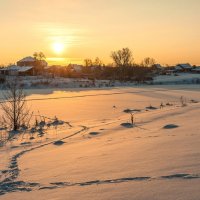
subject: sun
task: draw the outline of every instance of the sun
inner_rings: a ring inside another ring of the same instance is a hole
[[[52,46],[55,53],[59,54],[63,52],[65,47],[64,48],[64,44],[59,42],[55,42],[55,44],[54,42]]]

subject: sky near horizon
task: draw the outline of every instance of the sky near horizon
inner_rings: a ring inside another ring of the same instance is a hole
[[[40,51],[44,52],[50,64],[58,64],[81,63],[83,59],[88,58],[94,59],[97,56],[106,63],[112,63],[110,56],[111,52],[128,46],[133,52],[135,62],[139,63],[144,57],[153,57],[158,63],[165,64],[172,64],[188,62],[193,64],[200,65],[200,22],[200,0],[101,0],[0,0],[0,22],[1,26],[0,37],[0,64],[14,63],[21,58],[31,55],[35,52]]]

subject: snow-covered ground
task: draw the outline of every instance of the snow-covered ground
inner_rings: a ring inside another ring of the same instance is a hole
[[[171,75],[161,75],[154,78],[153,83],[153,84],[157,85],[161,84],[165,85],[166,84],[200,84],[200,74],[184,73],[178,73],[174,75],[173,74]]]
[[[200,193],[199,189],[200,179],[200,127],[199,123],[200,113],[200,104],[190,100],[200,101],[200,88],[192,85],[182,86],[155,86],[127,88],[116,88],[104,90],[73,90],[69,91],[37,90],[31,90],[28,97],[31,109],[51,118],[56,115],[59,119],[70,122],[73,127],[63,127],[48,134],[43,138],[38,138],[30,141],[27,137],[7,144],[7,146],[0,149],[1,170],[7,170],[1,173],[1,179],[10,178],[11,182],[0,183],[0,199],[7,200],[13,199],[20,200],[26,199],[91,200],[127,200],[131,199],[144,200],[167,200],[171,199],[190,200],[198,200]],[[134,126],[130,127],[130,114],[123,111],[128,109],[134,110]],[[187,99],[187,106],[182,106],[180,100],[181,95]],[[65,143],[55,146],[54,142],[59,140]],[[150,105],[158,109],[147,109]],[[161,103],[165,106],[160,108]]]
[[[37,77],[33,76],[23,76],[25,77],[20,77],[25,88],[30,89],[37,89],[58,88],[62,89],[69,88],[102,88],[115,87],[134,86],[139,85],[138,83],[129,81],[125,82],[104,80],[96,80],[68,78],[54,77],[56,78],[48,78],[40,76]],[[200,74],[186,73],[178,73],[175,75],[163,75],[155,76],[153,81],[148,81],[143,85],[168,85],[195,84],[200,85]],[[6,78],[8,79],[6,80],[13,79],[13,78],[14,77],[10,76]]]

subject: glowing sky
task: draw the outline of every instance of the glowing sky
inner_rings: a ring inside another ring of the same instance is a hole
[[[194,64],[200,65],[200,22],[200,0],[0,0],[0,23],[1,27],[0,34],[0,64],[6,64],[14,62],[23,57],[31,55],[36,51],[43,51],[48,59],[50,63],[64,64],[70,63],[80,63],[83,59],[99,57],[106,63],[111,63],[110,52],[124,47],[128,47],[133,50],[134,57],[136,62],[140,62],[146,56],[152,57],[162,64],[175,64],[181,62],[190,62]],[[57,44],[57,50],[54,49]]]

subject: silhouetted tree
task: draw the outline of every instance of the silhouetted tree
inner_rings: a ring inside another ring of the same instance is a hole
[[[144,59],[141,64],[142,66],[147,67],[151,67],[156,63],[155,59],[148,57],[144,58]]]
[[[91,59],[85,59],[84,62],[84,66],[86,67],[90,67],[94,64],[93,63]]]
[[[102,66],[103,64],[103,62],[98,58],[100,57],[96,57],[94,63],[93,61],[93,65],[98,66]]]
[[[35,59],[41,61],[41,60],[45,60],[46,58],[43,52],[35,52],[33,55]]]
[[[36,75],[41,74],[44,72],[45,62],[46,57],[45,56],[43,52],[35,52],[33,55],[36,61],[35,62],[35,66],[34,71]]]
[[[131,66],[133,63],[133,56],[131,50],[128,48],[123,48],[123,49],[116,51],[112,52],[111,54],[111,58],[112,58],[114,62],[117,67],[122,67]]]
[[[151,81],[153,76],[152,75],[151,68],[147,67],[139,66],[135,66],[133,67],[134,75],[134,81],[138,82],[139,83],[145,83],[147,81]]]

